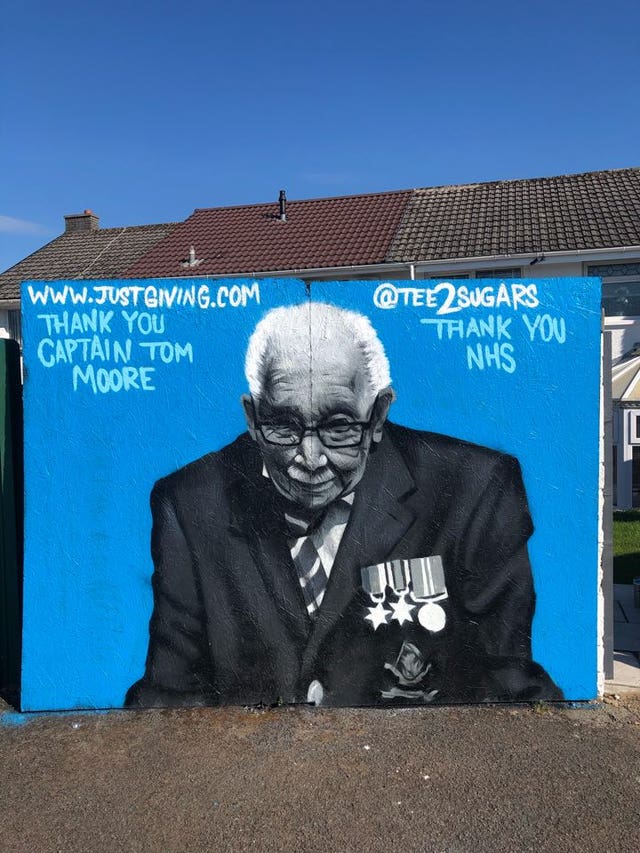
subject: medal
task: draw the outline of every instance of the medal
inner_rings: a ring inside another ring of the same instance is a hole
[[[411,578],[411,599],[417,604],[422,604],[418,612],[418,622],[423,628],[431,633],[438,633],[446,626],[446,612],[437,602],[448,598],[445,582],[442,559],[438,554],[429,557],[419,558],[414,558],[408,561],[408,571]]]
[[[408,587],[409,579],[406,571],[409,560],[397,559],[388,562],[384,564],[386,568],[387,584],[399,597]]]
[[[373,626],[374,630],[395,620],[401,625],[415,621],[413,614],[418,604],[417,621],[420,626],[431,633],[438,633],[446,626],[447,617],[444,608],[436,602],[448,599],[442,559],[439,555],[405,559],[397,559],[361,568],[362,587],[375,606],[367,608],[368,612],[365,618]],[[388,602],[389,607],[386,606],[387,587],[397,596],[397,600]]]
[[[367,616],[365,616],[365,620],[369,621],[373,627],[374,631],[382,625],[388,624],[387,622],[387,618],[390,613],[390,611],[384,607],[380,600],[376,605],[377,606],[367,608],[369,612]]]
[[[418,620],[421,626],[432,633],[436,633],[440,631],[445,627],[446,621],[446,615],[444,610],[439,604],[433,603],[426,603],[418,610]]]
[[[401,626],[405,622],[413,622],[412,612],[415,610],[415,605],[409,603],[406,598],[406,593],[403,593],[399,598],[397,602],[391,602],[391,607],[393,611],[392,620],[396,619]]]
[[[361,568],[362,587],[376,607],[369,607],[365,620],[369,621],[375,631],[382,625],[387,625],[387,618],[391,612],[384,605],[386,590],[387,576],[385,563],[373,565]]]
[[[407,601],[407,596],[409,589],[409,576],[408,567],[409,561],[404,559],[398,559],[386,563],[388,587],[389,585],[398,598],[397,602],[389,602],[393,612],[390,620],[395,620],[401,625],[405,622],[413,622],[412,612],[416,607]]]

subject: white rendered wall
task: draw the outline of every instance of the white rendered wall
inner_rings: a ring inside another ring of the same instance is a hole
[[[640,317],[607,317],[605,320],[605,327],[607,331],[611,332],[612,340],[612,360],[614,364],[637,343],[640,343]]]
[[[0,310],[0,338],[5,338],[5,339],[10,337],[9,333],[8,322],[8,310]]]
[[[526,265],[522,267],[522,278],[530,279],[557,277],[575,277],[584,275],[582,262],[558,263],[544,261],[532,266]]]

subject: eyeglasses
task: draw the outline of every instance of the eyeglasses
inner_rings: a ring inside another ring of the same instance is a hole
[[[369,420],[364,422],[352,421],[345,417],[336,417],[329,421],[323,422],[314,427],[308,427],[298,423],[277,421],[259,422],[257,416],[255,403],[252,397],[255,426],[267,443],[275,445],[291,447],[300,445],[305,435],[309,433],[317,434],[322,444],[328,448],[346,448],[359,446],[362,442],[366,430],[371,426],[376,408],[375,402]]]

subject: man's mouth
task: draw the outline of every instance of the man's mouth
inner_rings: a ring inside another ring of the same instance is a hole
[[[296,469],[290,469],[288,472],[290,479],[300,485],[310,488],[319,488],[328,484],[335,480],[335,475],[329,471],[319,474],[312,474]]]

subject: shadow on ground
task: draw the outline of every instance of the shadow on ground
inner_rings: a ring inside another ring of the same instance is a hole
[[[640,576],[640,552],[636,552],[615,557],[613,563],[614,583],[632,584],[634,578]]]

